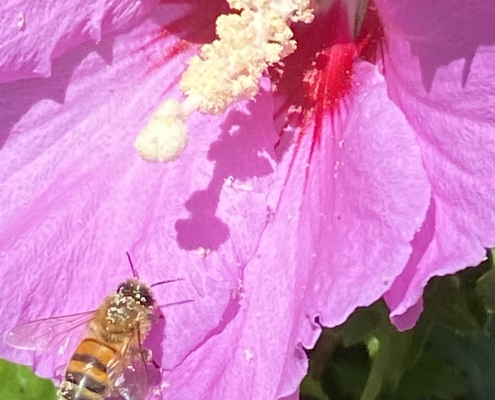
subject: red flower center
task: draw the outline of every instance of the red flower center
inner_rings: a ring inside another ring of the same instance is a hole
[[[300,126],[305,126],[310,116],[314,118],[316,141],[321,133],[321,123],[325,114],[329,113],[333,116],[351,90],[354,63],[358,58],[375,63],[383,40],[383,29],[374,2],[370,0],[357,33],[353,36],[349,27],[349,19],[344,1],[336,1],[332,8],[325,12],[317,14],[314,22],[307,25],[301,24],[294,29],[298,47],[295,53],[286,58],[282,76],[277,85],[278,89],[286,99],[283,109],[291,107],[302,110],[303,122]]]
[[[284,101],[275,118],[283,118],[282,127],[288,123],[298,127],[296,142],[296,152],[305,134],[313,134],[312,144],[308,162],[310,162],[314,151],[321,141],[323,123],[325,116],[333,118],[345,104],[351,92],[355,62],[360,59],[373,63],[382,58],[381,47],[384,42],[383,28],[373,0],[369,0],[364,14],[356,24],[356,32],[352,36],[345,1],[337,0],[329,10],[317,13],[314,22],[307,25],[301,24],[293,28],[298,45],[296,52],[286,58],[282,76],[278,79],[273,73],[273,79],[277,86],[278,93],[283,97]],[[314,122],[312,130],[307,129]]]

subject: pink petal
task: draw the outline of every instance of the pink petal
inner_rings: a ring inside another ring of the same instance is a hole
[[[402,329],[410,328],[419,316],[421,305],[416,305],[421,298],[424,286],[432,276],[451,274],[468,266],[476,265],[485,257],[485,248],[495,246],[495,182],[492,177],[495,164],[495,80],[495,32],[492,27],[495,16],[495,9],[491,0],[473,2],[459,1],[398,1],[376,0],[385,29],[388,51],[385,61],[386,78],[390,95],[403,111],[416,132],[424,163],[432,188],[432,197],[427,219],[413,241],[414,251],[404,272],[397,280],[386,297],[393,318],[408,313],[395,323]]]
[[[98,46],[88,43],[70,50],[55,61],[51,78],[26,80],[3,84],[0,103],[6,104],[0,115],[6,129],[1,135],[5,139],[0,156],[0,279],[14,289],[0,299],[3,316],[0,328],[1,337],[19,322],[85,311],[97,308],[103,298],[131,273],[124,252],[129,250],[141,277],[149,283],[180,276],[184,281],[157,287],[156,292],[160,304],[189,300],[194,301],[164,309],[166,324],[150,344],[155,351],[155,358],[165,369],[191,370],[195,365],[197,351],[207,349],[201,362],[205,365],[220,360],[219,368],[232,361],[225,347],[208,348],[224,330],[227,343],[232,343],[232,317],[242,326],[243,314],[236,315],[240,294],[238,286],[247,263],[253,256],[266,223],[268,187],[273,179],[274,165],[270,152],[278,138],[274,133],[271,98],[265,91],[252,104],[232,110],[225,118],[197,116],[190,120],[191,144],[178,162],[166,165],[147,163],[138,157],[132,143],[149,115],[165,97],[178,96],[178,89],[166,87],[178,79],[187,59],[195,50],[175,58],[159,69],[150,70],[150,65],[165,52],[180,44],[173,35],[156,40],[156,34],[173,19],[168,6],[162,6],[154,16],[127,33],[103,39]],[[48,377],[66,363],[75,343],[60,357],[53,352],[33,356],[29,352],[12,349],[0,342],[0,357],[35,365],[38,373]],[[180,376],[170,382],[171,390],[179,390],[183,398],[195,398],[187,394],[198,392],[198,398],[215,398],[208,395],[211,381],[191,380],[187,386],[180,385]],[[238,390],[225,384],[226,398],[235,398]],[[202,29],[196,20],[183,30]],[[201,258],[200,248],[211,250],[209,255]],[[263,362],[279,355],[269,352]],[[252,364],[262,363],[259,353]]]
[[[354,91],[352,98],[352,106],[335,117],[333,122],[328,118],[326,122],[326,131],[322,136],[321,152],[311,163],[304,213],[308,219],[300,228],[300,234],[312,235],[316,243],[310,255],[316,268],[308,290],[317,301],[320,320],[326,327],[341,324],[356,307],[369,305],[383,294],[402,270],[411,252],[410,241],[423,221],[429,201],[430,190],[413,131],[401,112],[388,98],[386,92],[386,83],[376,67],[365,62],[355,65]]]
[[[0,26],[0,82],[32,77],[49,77],[52,72],[52,60],[70,48],[89,40],[97,43],[101,41],[103,35],[127,29],[156,7],[158,0],[80,0],[68,2],[52,0],[37,1],[21,0],[5,0],[1,5],[2,22]]]
[[[244,268],[237,294],[224,314],[224,322],[217,332],[191,354],[187,361],[165,375],[165,381],[172,383],[166,388],[170,399],[190,398],[195,399],[205,398],[218,399],[232,398],[232,393],[237,393],[236,398],[257,399],[275,399],[293,395],[305,373],[306,356],[300,344],[294,342],[292,335],[299,330],[299,315],[298,306],[304,294],[300,289],[300,278],[308,274],[308,263],[298,263],[297,257],[299,240],[305,242],[310,238],[298,236],[298,215],[303,195],[302,187],[297,184],[286,185],[281,195],[285,176],[281,175],[279,180],[274,184],[268,200],[269,206],[268,215],[270,222],[263,233],[255,254]],[[299,373],[289,377],[285,375],[285,357],[296,358],[303,367],[299,369]],[[292,211],[294,218],[287,218]],[[190,382],[196,383],[192,388]],[[259,118],[257,113],[253,118]]]
[[[353,91],[334,118],[328,115],[324,122],[321,143],[317,145],[310,163],[307,182],[304,174],[312,138],[308,131],[301,147],[277,212],[281,232],[287,224],[296,226],[299,234],[291,240],[283,238],[284,247],[274,258],[287,267],[295,263],[294,280],[288,294],[292,312],[286,311],[295,325],[288,342],[289,348],[278,394],[285,395],[294,390],[306,370],[306,360],[297,349],[313,346],[319,334],[319,328],[315,320],[325,326],[332,327],[342,323],[356,307],[369,305],[382,296],[390,287],[395,277],[401,273],[411,253],[410,241],[423,221],[430,195],[429,186],[421,161],[419,148],[414,139],[414,133],[401,112],[387,97],[385,81],[374,66],[367,63],[354,65]],[[276,286],[289,286],[278,278]],[[271,234],[280,241],[280,234]]]

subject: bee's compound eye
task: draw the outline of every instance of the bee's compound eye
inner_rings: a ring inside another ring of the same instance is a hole
[[[153,307],[154,303],[154,300],[150,293],[144,293],[141,298],[142,300],[141,299],[142,304],[149,308]]]
[[[154,299],[150,291],[147,287],[143,286],[139,288],[137,299],[141,304],[151,309],[154,305]]]
[[[123,283],[119,285],[117,289],[117,293],[120,293],[118,294],[122,293],[125,287],[125,284]]]

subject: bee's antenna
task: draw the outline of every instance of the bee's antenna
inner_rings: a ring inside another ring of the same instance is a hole
[[[184,280],[184,278],[176,278],[174,279],[166,280],[154,283],[155,284],[150,285],[150,288],[154,288],[152,287],[160,285],[162,284],[174,282],[182,280]]]
[[[171,303],[158,305],[158,308],[164,308],[172,306],[176,306],[177,305],[189,303],[194,301],[193,299],[190,299],[186,300],[178,301]]]
[[[136,270],[133,265],[129,252],[126,252],[127,257],[133,274],[134,278],[139,279],[139,276]]]

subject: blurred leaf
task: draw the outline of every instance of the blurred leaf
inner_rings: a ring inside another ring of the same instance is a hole
[[[476,291],[481,298],[486,309],[491,313],[495,313],[495,268],[493,264],[494,255],[494,251],[492,248],[490,259],[489,258],[491,268],[486,272],[477,280],[476,287]]]
[[[40,378],[33,373],[29,367],[15,364],[0,358],[0,399],[11,400],[56,400],[56,390],[51,380]]]
[[[445,328],[439,327],[433,330],[430,339],[431,349],[440,357],[451,362],[466,372],[470,379],[473,392],[474,392],[479,400],[493,400],[495,391],[495,319],[492,318],[487,327],[487,331],[479,333],[475,335],[460,335],[449,331]]]
[[[370,362],[365,345],[362,344],[349,347],[340,346],[336,348],[331,359],[328,360],[321,382],[322,388],[328,395],[331,400],[353,400],[358,399],[365,385],[370,369]]]
[[[309,359],[309,366],[308,375],[311,375],[312,378],[319,381],[324,372],[328,360],[331,358],[337,344],[337,339],[332,330],[328,329],[323,329],[321,334],[314,348],[306,351]]]
[[[382,324],[376,335],[379,344],[374,358],[369,376],[360,398],[362,400],[374,400],[382,393],[395,393],[401,379],[406,370],[412,367],[418,359],[422,351],[429,329],[429,325],[424,323],[418,323],[415,329],[404,332],[398,332],[395,327],[386,320]]]
[[[444,400],[453,400],[470,393],[470,382],[466,373],[456,366],[449,363],[426,350],[422,354],[417,363],[403,375],[396,393],[389,397],[385,396],[385,398],[407,400],[411,400],[432,398]]]
[[[305,399],[324,400],[329,400],[329,398],[324,392],[319,381],[315,379],[310,375],[307,375],[301,383],[300,392],[301,397]]]
[[[388,318],[388,312],[386,307],[383,302],[379,301],[368,307],[356,309],[347,320],[344,324],[332,330],[335,334],[339,336],[344,346],[352,346],[358,344],[367,342],[384,319]]]
[[[469,268],[453,276],[439,277],[433,279],[428,285],[426,289],[424,298],[425,304],[422,319],[431,321],[437,324],[448,328],[453,331],[471,332],[475,332],[483,328],[486,322],[486,312],[485,307],[481,298],[476,291],[476,283],[483,270],[476,268]]]

